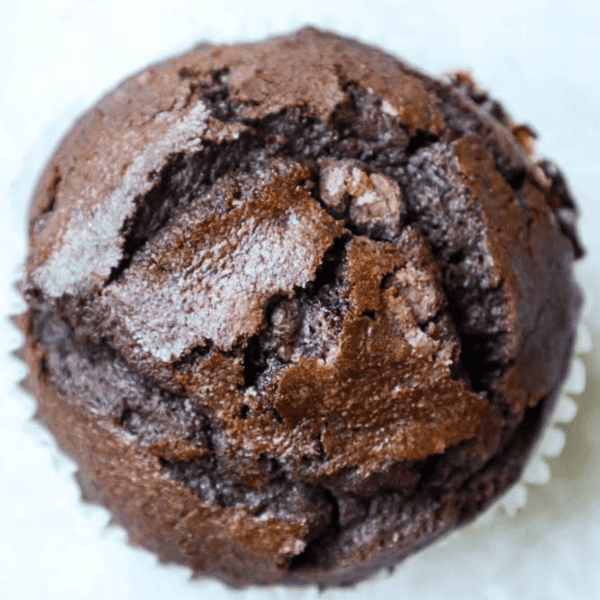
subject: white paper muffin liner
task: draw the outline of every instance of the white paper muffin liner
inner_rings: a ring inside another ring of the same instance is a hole
[[[4,405],[2,414],[21,426],[12,432],[16,445],[26,445],[32,454],[44,454],[46,467],[52,470],[56,484],[52,497],[52,508],[72,514],[77,539],[72,547],[69,538],[53,539],[45,559],[50,562],[54,574],[52,584],[60,597],[67,597],[70,590],[84,598],[87,594],[77,579],[77,590],[71,590],[74,580],[65,558],[81,550],[76,545],[87,539],[90,544],[85,548],[87,565],[96,565],[98,573],[86,573],[92,581],[102,576],[105,553],[121,555],[123,569],[134,569],[137,578],[152,582],[154,589],[163,589],[178,600],[189,598],[206,598],[256,600],[308,600],[319,597],[333,600],[342,594],[347,598],[383,597],[392,589],[402,589],[402,564],[391,574],[384,570],[368,581],[348,590],[333,589],[319,592],[317,588],[253,587],[235,591],[210,578],[193,578],[191,569],[173,564],[160,564],[156,556],[147,550],[128,544],[126,530],[113,524],[109,512],[101,506],[80,501],[81,495],[75,480],[77,465],[59,450],[52,435],[35,419],[35,402],[27,389],[27,372],[19,349],[22,345],[22,335],[11,325],[9,341],[12,350],[10,362],[13,385],[21,388],[12,392],[8,411]],[[526,507],[529,493],[533,486],[552,492],[550,464],[565,448],[566,436],[562,426],[571,422],[577,414],[578,406],[574,397],[582,394],[586,385],[586,372],[582,357],[593,350],[591,336],[586,323],[591,317],[591,308],[586,301],[578,330],[574,359],[554,411],[519,481],[472,524],[457,530],[433,545],[450,548],[460,540],[465,543],[471,535],[481,538],[481,530],[499,519],[510,519]],[[8,310],[13,316],[24,311],[25,305],[15,289],[9,297]],[[0,560],[15,561],[22,557],[0,555]],[[139,597],[133,589],[131,595],[122,597]]]

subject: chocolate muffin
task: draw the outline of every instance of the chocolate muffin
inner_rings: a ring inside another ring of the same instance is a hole
[[[571,271],[582,251],[576,233],[576,207],[558,167],[534,155],[531,128],[514,125],[503,109],[461,72],[444,81],[428,77],[374,47],[311,28],[264,42],[226,46],[205,45],[146,69],[123,82],[83,115],[63,140],[43,174],[32,201],[29,224],[30,248],[23,291],[30,309],[21,319],[39,415],[79,466],[78,478],[86,498],[103,503],[129,532],[130,539],[154,551],[163,561],[176,561],[235,586],[279,583],[348,586],[396,563],[481,513],[518,478],[568,371],[582,298]]]

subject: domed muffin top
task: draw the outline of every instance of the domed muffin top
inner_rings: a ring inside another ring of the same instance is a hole
[[[536,162],[527,128],[513,126],[501,108],[461,75],[446,83],[428,78],[377,49],[307,27],[293,35],[257,44],[200,47],[133,75],[86,113],[66,136],[43,175],[31,209],[27,289],[59,314],[76,345],[111,348],[110,361],[123,381],[142,377],[147,384],[186,401],[210,420],[214,436],[203,441],[184,433],[183,416],[143,401],[112,420],[182,474],[188,461],[214,456],[250,488],[262,486],[267,476],[263,459],[277,459],[285,472],[304,482],[329,481],[354,492],[370,488],[376,476],[398,466],[393,477],[413,481],[413,464],[461,442],[472,444],[485,463],[523,413],[556,387],[571,338],[564,335],[578,309],[572,301],[571,264],[580,251],[572,225],[576,211],[559,173],[549,162]],[[113,415],[114,380],[74,382],[82,402],[106,404],[100,411]],[[85,369],[97,376],[94,360],[81,351]],[[134,426],[136,411],[145,416]]]

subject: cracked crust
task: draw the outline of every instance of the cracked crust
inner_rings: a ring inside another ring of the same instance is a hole
[[[79,120],[50,161],[32,201],[25,295],[31,308],[22,320],[41,416],[81,466],[79,478],[88,496],[106,504],[136,540],[168,560],[176,560],[235,586],[281,582],[346,586],[389,566],[475,516],[516,479],[558,393],[569,364],[581,297],[572,277],[572,262],[582,254],[575,227],[577,210],[559,169],[535,157],[530,128],[514,125],[501,107],[462,73],[443,82],[430,79],[374,48],[310,28],[285,37],[238,46],[205,46],[142,71],[117,87]]]

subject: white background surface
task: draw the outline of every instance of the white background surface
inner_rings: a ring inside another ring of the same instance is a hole
[[[34,182],[49,154],[74,117],[126,75],[152,61],[182,50],[201,40],[226,41],[266,37],[310,22],[376,43],[432,74],[458,67],[472,68],[479,82],[502,100],[515,119],[531,123],[542,136],[537,149],[563,167],[582,208],[581,229],[589,254],[579,273],[597,307],[600,300],[596,278],[600,268],[600,45],[600,9],[594,0],[472,2],[332,1],[275,2],[155,0],[140,1],[0,0],[0,361],[0,597],[8,599],[186,599],[243,597],[215,583],[188,583],[185,569],[158,566],[152,555],[128,546],[120,529],[103,527],[109,518],[103,510],[81,504],[71,474],[73,466],[57,452],[50,436],[30,420],[34,403],[14,385],[26,369],[7,353],[20,344],[20,336],[3,317],[22,308],[10,287],[25,256],[24,234],[26,205]],[[326,592],[324,599],[381,598],[511,600],[600,598],[600,352],[587,357],[588,387],[577,399],[580,409],[573,423],[565,427],[568,445],[560,456],[550,461],[553,477],[547,486],[529,489],[528,506],[512,519],[497,517],[490,525],[466,531],[459,538],[434,547],[405,563],[392,578],[383,578],[350,591]],[[316,591],[259,590],[244,593],[257,598],[317,598]],[[597,308],[587,308],[595,345],[600,348]]]

